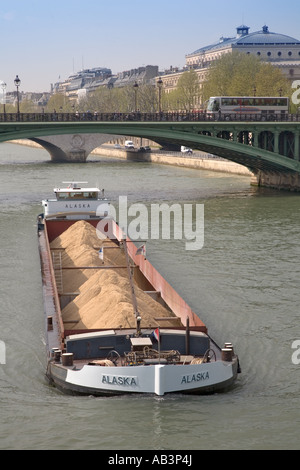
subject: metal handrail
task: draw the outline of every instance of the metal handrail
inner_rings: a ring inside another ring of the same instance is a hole
[[[300,114],[282,114],[265,116],[261,114],[233,114],[229,116],[224,114],[216,116],[205,112],[172,112],[150,113],[131,112],[129,113],[93,113],[89,112],[75,113],[63,113],[59,112],[45,113],[42,112],[38,113],[0,113],[0,122],[87,122],[91,121],[100,122],[109,122],[107,121],[124,122],[132,121],[141,122],[232,122],[245,121],[262,122],[300,122]]]

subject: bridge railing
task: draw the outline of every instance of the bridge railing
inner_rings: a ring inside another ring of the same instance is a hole
[[[260,122],[264,121],[277,122],[300,122],[300,114],[287,114],[272,116],[264,116],[260,114],[234,114],[229,117],[226,115],[220,115],[216,116],[202,112],[183,112],[142,113],[138,112],[126,113],[93,113],[89,112],[79,113],[63,113],[54,111],[53,113],[0,113],[0,122],[75,122],[94,121],[105,122],[110,121],[123,122],[127,121],[148,122],[166,121],[181,122],[210,122],[214,121],[223,122],[234,121],[232,122],[243,121],[249,121]]]

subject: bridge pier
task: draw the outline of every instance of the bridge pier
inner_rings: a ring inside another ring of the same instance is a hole
[[[37,138],[31,138],[29,139],[39,144],[49,152],[52,161],[56,163],[85,163],[90,152],[102,144],[120,136],[115,135],[95,133],[96,134],[71,134],[48,136],[44,136]]]
[[[75,150],[67,152],[63,152],[65,153],[65,157],[63,161],[65,163],[85,163],[88,155],[86,151],[82,149],[80,150]],[[52,161],[56,162],[55,157],[55,156],[52,156]],[[62,162],[62,160],[58,160],[61,162]]]
[[[86,161],[88,154],[84,148],[76,148],[69,146],[64,145],[60,146],[56,145],[60,143],[56,137],[55,144],[53,143],[54,139],[42,137],[43,138],[31,138],[30,140],[34,141],[40,145],[46,150],[47,150],[51,157],[51,161],[55,163],[83,163]]]
[[[260,171],[251,177],[251,185],[254,186],[270,188],[280,190],[286,190],[294,192],[300,192],[300,174],[296,173],[280,173]]]

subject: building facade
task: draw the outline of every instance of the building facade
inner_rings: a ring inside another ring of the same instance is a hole
[[[94,92],[99,88],[103,87],[108,88],[120,88],[128,86],[133,86],[136,82],[139,86],[146,84],[151,84],[155,85],[155,77],[159,76],[158,66],[147,65],[147,66],[136,68],[113,75],[110,69],[100,68],[82,70],[69,76],[65,81],[59,82],[52,86],[52,93],[61,93],[73,100],[77,101],[85,97]]]
[[[71,74],[66,80],[58,82],[51,86],[51,93],[61,93],[73,100],[78,100],[78,92],[94,82],[100,82],[107,79],[113,75],[111,69],[100,67],[96,68],[82,70],[76,73]]]

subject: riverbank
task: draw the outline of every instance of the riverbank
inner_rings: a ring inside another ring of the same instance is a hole
[[[243,166],[230,161],[218,158],[203,152],[194,152],[193,156],[183,156],[178,152],[165,152],[155,149],[150,152],[141,152],[136,150],[128,151],[122,148],[120,149],[116,149],[110,144],[96,148],[90,154],[92,155],[123,159],[128,161],[147,162],[195,169],[227,173],[252,177],[253,173]],[[14,144],[23,145],[36,148],[43,148],[42,146],[28,139],[17,139],[9,142]]]

